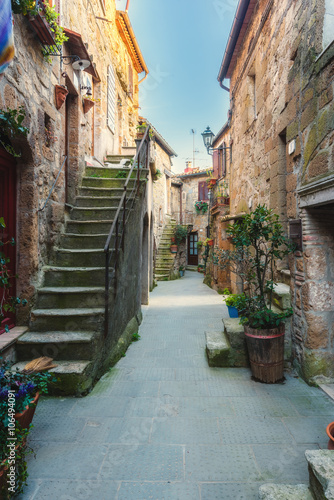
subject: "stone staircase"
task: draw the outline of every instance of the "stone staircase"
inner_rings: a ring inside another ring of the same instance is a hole
[[[99,351],[103,342],[105,262],[104,246],[123,192],[123,188],[126,178],[116,177],[122,175],[127,176],[131,157],[108,156],[106,166],[98,166],[87,163],[75,205],[71,210],[69,218],[66,222],[65,233],[61,236],[59,248],[53,248],[53,256],[50,265],[44,267],[44,284],[38,291],[36,306],[32,313],[28,332],[21,336],[17,343],[18,368],[22,368],[31,359],[41,356],[51,356],[59,366],[53,370],[59,381],[55,391],[64,394],[81,394],[90,389],[96,376],[96,367]],[[128,187],[128,193],[136,183],[135,178],[130,180]],[[148,170],[141,169],[141,178],[146,177]],[[133,178],[138,172],[135,168]]]
[[[158,249],[156,258],[155,271],[155,280],[157,281],[170,280],[173,273],[174,262],[176,254],[170,253],[171,239],[174,235],[174,229],[176,225],[176,220],[169,218],[169,220],[165,226],[161,237]]]

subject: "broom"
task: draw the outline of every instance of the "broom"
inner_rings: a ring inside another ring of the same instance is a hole
[[[25,365],[23,372],[25,374],[30,374],[40,372],[47,370],[49,370],[58,366],[59,365],[57,365],[53,363],[53,359],[48,357],[41,357],[33,360]]]

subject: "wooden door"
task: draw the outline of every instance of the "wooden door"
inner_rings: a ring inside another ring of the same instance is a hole
[[[198,233],[196,232],[188,234],[188,264],[191,265],[198,265],[198,248],[197,250]]]
[[[4,242],[16,237],[16,165],[13,157],[7,153],[4,149],[0,147],[0,217],[4,217],[6,228],[0,228],[0,240]],[[0,248],[0,249],[10,260],[8,267],[14,276],[16,272],[16,246],[8,244]],[[15,327],[15,315],[12,313],[7,313],[5,318],[0,325],[0,334],[5,331],[5,324],[10,328]],[[15,280],[13,280],[10,295],[15,297],[16,293]],[[1,297],[3,289],[0,288]]]

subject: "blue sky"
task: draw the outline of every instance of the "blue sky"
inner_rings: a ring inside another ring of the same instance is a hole
[[[131,0],[128,13],[137,39],[150,73],[146,80],[140,86],[140,113],[152,123],[177,153],[178,157],[173,159],[173,171],[178,172],[184,171],[186,159],[193,160],[193,137],[190,131],[195,128],[195,149],[200,150],[195,155],[195,165],[204,168],[211,166],[211,157],[207,154],[202,141],[201,134],[209,124],[215,134],[227,120],[227,113],[229,105],[229,97],[227,92],[220,88],[217,78],[237,5],[237,0]],[[116,8],[125,9],[126,0],[116,0]]]

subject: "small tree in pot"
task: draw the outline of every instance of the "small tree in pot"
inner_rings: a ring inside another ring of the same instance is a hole
[[[232,265],[241,278],[243,293],[234,299],[234,306],[239,310],[240,321],[244,326],[253,376],[261,381],[270,383],[275,382],[283,378],[284,353],[284,340],[285,326],[283,321],[292,314],[292,309],[279,313],[274,312],[271,307],[273,290],[276,284],[274,279],[275,269],[275,262],[281,260],[295,249],[284,234],[278,215],[263,205],[259,205],[252,213],[246,215],[234,225],[230,225],[227,231],[235,248],[233,251],[226,251],[215,257],[223,267]]]

